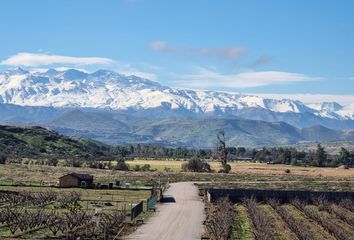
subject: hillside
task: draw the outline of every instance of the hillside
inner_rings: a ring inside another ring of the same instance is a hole
[[[87,137],[110,144],[115,145],[130,143],[150,143],[161,144],[167,146],[182,146],[200,148],[207,148],[215,146],[215,141],[218,131],[225,130],[228,144],[232,146],[255,146],[288,144],[292,144],[309,141],[347,141],[354,140],[354,136],[353,131],[345,130],[335,130],[326,128],[322,126],[316,126],[300,129],[283,122],[269,122],[257,120],[251,120],[232,118],[217,118],[213,117],[201,118],[181,118],[149,119],[121,114],[95,111],[86,112],[80,110],[76,110],[66,113],[54,120],[44,125],[66,135]]]
[[[5,154],[10,157],[17,157],[22,158],[26,157],[31,158],[35,158],[54,157],[62,159],[67,158],[87,158],[102,157],[107,155],[108,146],[92,140],[79,138],[73,138],[67,137],[41,127],[17,127],[0,125],[0,152]]]

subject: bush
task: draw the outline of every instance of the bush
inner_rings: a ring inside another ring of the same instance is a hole
[[[141,171],[140,165],[135,165],[134,167],[134,171]]]
[[[150,171],[151,166],[149,164],[145,164],[141,167],[141,171]]]
[[[72,165],[72,167],[79,167],[77,168],[81,167],[82,163],[80,160],[73,160]]]
[[[196,158],[192,158],[194,159],[190,159],[187,163],[182,164],[182,171],[200,172],[211,172],[211,168],[209,164],[204,161],[201,160]]]
[[[57,161],[59,160],[53,157],[51,159],[50,157],[47,161],[47,164],[50,166],[57,166],[59,161]]]
[[[128,163],[127,165],[124,160],[119,160],[116,166],[115,165],[115,170],[117,170],[128,171],[129,169]]]
[[[224,171],[225,173],[229,173],[231,170],[231,165],[229,164],[225,164],[224,167]]]

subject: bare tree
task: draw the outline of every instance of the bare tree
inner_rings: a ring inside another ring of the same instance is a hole
[[[232,228],[234,221],[234,214],[233,207],[232,203],[227,199],[229,198],[223,198],[219,200],[218,200],[215,211],[214,211],[206,222],[206,227],[211,239],[218,240],[225,240],[230,239]]]
[[[221,162],[222,168],[223,168],[223,172],[227,173],[230,172],[231,168],[231,166],[227,163],[228,157],[228,152],[226,146],[225,132],[220,130],[217,136],[218,141],[217,146],[217,154]]]

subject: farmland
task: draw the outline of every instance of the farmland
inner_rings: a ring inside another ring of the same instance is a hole
[[[64,175],[72,172],[85,173],[91,174],[95,176],[95,181],[100,183],[111,182],[117,179],[124,183],[129,183],[134,187],[153,184],[160,179],[165,182],[195,181],[200,182],[209,182],[216,186],[239,187],[243,187],[252,188],[256,187],[269,188],[300,189],[325,190],[348,190],[353,191],[354,169],[305,167],[290,166],[284,165],[270,165],[262,163],[236,162],[231,162],[232,170],[231,174],[213,173],[200,173],[182,172],[175,167],[175,171],[168,172],[164,171],[122,171],[103,169],[66,167],[39,165],[13,164],[0,165],[0,186],[12,185],[37,186],[56,186],[58,183],[58,178]],[[146,163],[151,165],[151,169],[158,168],[162,169],[169,164],[176,167],[181,161],[167,161],[147,161]],[[219,162],[209,162],[218,168]],[[134,161],[143,163],[143,160],[135,161]],[[289,169],[290,173],[285,172]]]
[[[130,213],[131,207],[140,202],[148,199],[151,195],[151,190],[115,190],[75,189],[61,189],[50,187],[22,187],[6,186],[0,188],[0,238],[48,239],[49,238],[61,239],[66,238],[70,239],[80,237],[104,239],[111,239],[124,230],[128,231],[126,223],[130,221]]]
[[[172,182],[189,181],[198,182],[199,188],[213,187],[220,188],[296,189],[301,190],[336,191],[354,191],[354,169],[305,167],[247,162],[230,162],[233,170],[229,174],[213,172],[207,173],[181,172],[181,165],[186,161],[176,161],[167,159],[163,161],[137,159],[132,161],[127,161],[131,170],[136,165],[150,164],[151,171],[121,171],[109,169],[80,168],[70,167],[24,164],[10,164],[0,165],[0,191],[7,191],[15,196],[22,196],[18,202],[12,202],[15,198],[10,196],[2,197],[0,201],[1,216],[15,216],[22,221],[22,225],[10,218],[0,223],[0,238],[20,238],[29,239],[66,238],[76,232],[82,236],[103,236],[107,234],[108,239],[119,233],[123,235],[132,230],[132,225],[127,225],[130,221],[129,215],[131,207],[143,200],[146,212],[146,201],[151,195],[148,185],[155,184],[159,181],[164,182]],[[318,201],[309,203],[292,201],[281,203],[275,199],[274,201],[253,202],[251,200],[237,203],[231,206],[232,225],[229,232],[233,239],[265,239],[257,236],[264,233],[259,229],[273,229],[267,232],[269,239],[353,239],[349,237],[353,232],[353,220],[354,214],[351,203],[340,202],[322,203]],[[117,178],[123,185],[128,182],[131,189],[102,190],[73,188],[69,189],[62,189],[56,188],[59,177],[72,172],[85,173],[94,175],[95,182],[101,183],[114,182]],[[86,230],[94,225],[93,219],[97,210],[101,219],[105,219],[106,225],[102,225],[93,232]],[[30,221],[34,217],[38,218],[53,219],[54,223],[46,221]],[[216,172],[220,166],[220,162],[209,162]],[[114,232],[107,232],[108,224],[114,224],[119,228],[112,228]],[[299,223],[303,223],[305,231],[300,232],[296,227]],[[206,204],[208,209],[214,208],[214,212],[218,212],[217,206]],[[62,204],[64,198],[73,200],[67,204]],[[152,213],[147,212],[140,216],[144,218]],[[108,219],[115,219],[122,222],[113,223]],[[335,233],[337,226],[340,231]]]
[[[293,239],[316,239],[320,240],[325,239],[347,239],[349,240],[354,239],[354,220],[353,202],[347,199],[337,202],[329,202],[324,199],[320,199],[310,202],[306,202],[295,199],[291,201],[282,203],[275,199],[259,202],[252,198],[248,198],[234,205],[230,205],[230,210],[225,210],[225,203],[220,200],[215,204],[208,204],[208,210],[207,225],[215,225],[214,220],[220,215],[220,212],[225,212],[222,214],[233,215],[233,221],[225,222],[218,228],[229,230],[225,231],[208,231],[210,239],[227,239],[226,235],[232,239]],[[207,229],[216,229],[215,227]]]

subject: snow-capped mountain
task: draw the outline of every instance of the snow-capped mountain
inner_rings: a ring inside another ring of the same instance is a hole
[[[354,103],[343,107],[337,103],[327,103],[305,104],[301,102],[287,99],[280,100],[268,99],[257,96],[211,91],[200,91],[176,89],[160,85],[159,83],[135,76],[126,76],[109,70],[100,70],[93,73],[88,73],[73,69],[62,71],[51,69],[44,72],[30,72],[17,67],[0,73],[0,103],[24,106],[46,106],[58,108],[87,108],[106,109],[126,111],[134,111],[154,109],[161,109],[181,112],[181,114],[198,115],[224,116],[237,115],[241,112],[248,109],[257,110],[264,110],[274,113],[306,113],[321,117],[339,120],[354,120]]]

